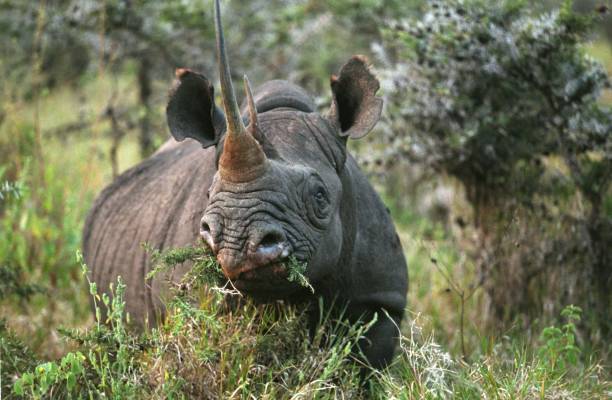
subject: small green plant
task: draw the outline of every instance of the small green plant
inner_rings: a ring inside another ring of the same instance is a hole
[[[542,367],[552,372],[559,374],[563,374],[571,367],[575,367],[579,360],[580,350],[576,343],[576,323],[580,321],[582,310],[576,306],[571,305],[564,308],[560,315],[566,319],[566,323],[560,327],[555,326],[551,326],[544,328],[539,338],[543,343],[538,350],[538,354],[542,363]]]
[[[216,287],[220,282],[227,281],[219,264],[211,251],[206,247],[189,246],[180,248],[175,248],[164,251],[156,250],[146,243],[142,245],[151,255],[154,265],[153,269],[147,274],[146,279],[151,279],[159,274],[168,272],[176,266],[185,262],[192,262],[193,265],[188,276],[192,278],[187,282],[182,282],[187,287],[193,287],[196,279],[201,286],[201,284],[209,286]],[[308,289],[314,294],[314,289],[306,277],[307,263],[299,261],[292,255],[284,265],[287,270],[287,280],[298,284]]]
[[[180,264],[187,262],[192,262],[193,266],[191,270],[190,276],[201,281],[201,283],[212,285],[218,284],[223,278],[222,270],[212,253],[207,247],[197,246],[190,246],[170,249],[162,252],[145,243],[143,246],[151,256],[154,266],[152,270],[147,274],[146,279],[151,279],[159,274],[168,272]]]
[[[166,301],[166,318],[158,327],[139,334],[127,329],[129,317],[125,312],[124,295],[126,288],[120,277],[110,294],[99,294],[96,284],[88,279],[88,271],[81,254],[76,253],[96,311],[96,324],[88,330],[59,330],[63,335],[76,343],[78,348],[56,361],[42,363],[20,374],[13,386],[14,395],[36,398],[72,398],[86,395],[91,398],[129,398],[153,395],[168,398],[203,397],[225,398],[251,394],[271,398],[284,398],[293,393],[308,397],[320,392],[349,394],[359,392],[358,365],[352,361],[351,351],[373,322],[349,326],[345,322],[328,319],[310,342],[305,316],[294,307],[286,305],[257,305],[243,298],[229,309],[223,291],[211,284],[220,272],[214,258],[205,249],[183,248],[155,253],[158,274],[186,261],[194,262],[193,266],[172,289],[173,296]],[[295,272],[302,275],[303,267]]]
[[[34,397],[69,398],[86,393],[92,398],[104,397],[123,398],[132,396],[138,392],[139,380],[143,373],[137,355],[145,346],[136,335],[127,331],[124,296],[126,287],[120,276],[115,287],[111,286],[111,297],[105,293],[98,295],[96,284],[87,277],[88,271],[81,254],[77,251],[77,260],[81,265],[83,275],[87,280],[95,309],[96,323],[92,329],[87,331],[69,330],[61,331],[64,335],[80,344],[83,351],[70,352],[57,361],[40,364],[33,371],[24,373],[14,383],[13,390],[16,395]],[[103,321],[100,307],[100,301],[105,307],[108,316]]]
[[[34,398],[39,398],[45,395],[53,396],[53,387],[61,383],[65,383],[67,392],[73,392],[77,387],[77,381],[85,379],[85,365],[86,357],[80,352],[66,354],[59,362],[48,362],[41,364],[35,368],[34,372],[26,373],[14,384],[14,393],[20,396],[28,395]]]
[[[36,356],[20,338],[8,328],[4,319],[0,319],[0,393],[10,393],[11,386],[16,375],[22,371],[30,370],[36,366],[39,362]]]

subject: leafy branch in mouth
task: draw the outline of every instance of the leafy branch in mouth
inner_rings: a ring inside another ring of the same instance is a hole
[[[168,272],[178,265],[187,262],[193,262],[193,266],[189,275],[193,278],[198,279],[200,284],[216,285],[225,278],[224,277],[220,266],[210,249],[204,247],[190,246],[170,249],[166,251],[162,251],[153,248],[147,244],[142,244],[146,251],[151,254],[151,258],[154,264],[153,268],[146,276],[147,281],[160,273]]]
[[[299,261],[295,256],[290,256],[288,262],[284,264],[288,274],[286,279],[290,282],[294,282],[300,285],[309,289],[314,294],[314,289],[304,274],[307,268],[307,263]]]
[[[144,242],[143,247],[147,253],[151,254],[151,258],[154,264],[152,270],[146,275],[146,279],[149,280],[161,273],[167,273],[180,264],[191,261],[194,265],[186,277],[189,282],[188,287],[199,287],[203,285],[215,287],[221,282],[226,280],[220,265],[210,250],[205,247],[190,246],[171,249],[166,251],[161,251],[152,247]],[[314,294],[314,289],[305,275],[307,267],[307,263],[298,260],[295,256],[292,256],[283,264],[287,271],[287,280],[309,289]]]

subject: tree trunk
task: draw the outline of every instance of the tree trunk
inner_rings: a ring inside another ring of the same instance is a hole
[[[151,106],[152,84],[152,79],[151,75],[152,71],[151,55],[144,51],[139,61],[138,77],[139,93],[139,99],[141,108],[140,125],[140,135],[139,139],[140,151],[142,158],[146,158],[153,153],[154,149],[153,132],[151,128],[151,121],[152,111]]]
[[[556,319],[564,307],[571,304],[581,307],[583,311],[583,321],[580,327],[584,338],[596,342],[608,339],[611,333],[609,315],[612,304],[612,257],[608,246],[612,241],[612,224],[607,218],[597,218],[596,222],[589,216],[572,215],[548,206],[546,199],[540,201],[520,202],[515,198],[493,195],[486,189],[472,186],[468,191],[468,200],[474,208],[474,221],[479,240],[478,272],[485,292],[482,315],[487,326],[496,330],[506,330],[512,323],[520,322],[526,330],[535,321],[551,321]]]

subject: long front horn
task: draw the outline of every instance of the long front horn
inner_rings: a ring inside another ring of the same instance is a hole
[[[221,20],[219,0],[215,0],[215,9],[216,47],[219,66],[221,92],[225,113],[227,129],[223,150],[219,162],[219,171],[222,178],[235,183],[245,182],[255,179],[264,173],[267,165],[267,159],[261,147],[252,134],[248,134],[241,117],[238,105],[236,101],[227,58],[224,38]],[[247,88],[247,97],[249,101],[249,110],[251,118],[251,124],[250,129],[256,129],[256,113],[251,94]]]
[[[240,134],[245,133],[246,129],[243,123],[235,96],[230,72],[229,63],[227,57],[220,12],[220,7],[219,0],[215,0],[215,21],[216,43],[216,52],[219,65],[220,83],[223,105],[227,123],[227,134]]]

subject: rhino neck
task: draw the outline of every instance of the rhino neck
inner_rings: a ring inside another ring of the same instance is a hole
[[[345,228],[345,233],[343,241],[343,255],[346,250],[347,257],[351,256],[353,252],[358,228],[358,214],[356,198],[356,194],[354,190],[355,184],[352,174],[350,163],[346,163],[340,177],[343,187],[343,191],[341,207],[341,218]]]
[[[342,228],[342,245],[340,255],[336,267],[333,272],[329,284],[330,291],[331,296],[335,297],[340,293],[347,293],[349,290],[338,290],[338,288],[347,288],[353,287],[351,267],[355,252],[355,247],[357,232],[359,226],[355,188],[355,185],[352,168],[348,161],[339,175],[342,185],[342,197],[340,203],[340,217]]]

